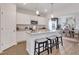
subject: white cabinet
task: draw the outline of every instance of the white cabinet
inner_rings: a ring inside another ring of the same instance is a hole
[[[38,24],[41,25],[46,25],[46,21],[47,22],[45,18],[43,17],[39,17],[37,18],[38,20]]]
[[[22,13],[18,13],[17,11],[17,17],[16,15],[17,19],[17,24],[30,24],[30,16]]]
[[[25,14],[17,13],[17,24],[25,24],[26,23],[25,20],[26,17]]]
[[[37,16],[33,16],[33,14],[30,18],[30,20],[38,21],[38,25],[46,25],[47,24],[47,20],[43,17]]]
[[[30,24],[31,20],[38,21],[38,25],[47,25],[47,21],[46,18],[38,16],[30,15],[17,12],[17,24]]]
[[[38,21],[37,16],[35,16],[31,15],[31,20]]]
[[[28,40],[26,39],[27,35],[26,37],[26,31],[18,31],[16,32],[16,36],[17,42],[20,42]]]
[[[0,35],[1,33],[0,38],[0,44],[1,50],[0,48],[1,51],[6,49],[16,44],[16,6],[12,4],[4,4],[0,5],[0,13],[1,11],[0,16],[0,28],[1,26]]]
[[[26,16],[25,20],[26,24],[30,24],[30,16],[26,14],[25,16]]]

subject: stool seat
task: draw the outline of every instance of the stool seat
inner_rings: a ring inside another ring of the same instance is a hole
[[[48,41],[49,45],[48,45],[50,49],[51,54],[52,53],[52,49],[55,45],[57,48],[57,36],[56,35],[52,35],[48,37]]]
[[[62,35],[61,34],[57,34],[56,37],[61,37]]]
[[[43,42],[48,40],[46,38],[42,38],[40,39],[34,40],[39,43],[39,42]]]
[[[51,36],[47,38],[53,40],[57,38],[55,36]]]

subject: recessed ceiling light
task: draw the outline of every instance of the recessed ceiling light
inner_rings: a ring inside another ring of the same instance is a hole
[[[37,9],[36,14],[39,15],[39,11]]]
[[[54,17],[52,13],[51,16],[52,19]]]

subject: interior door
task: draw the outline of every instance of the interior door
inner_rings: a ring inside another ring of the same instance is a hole
[[[16,6],[12,5],[2,5],[1,8],[1,49],[4,50],[10,47],[15,44],[16,44]]]

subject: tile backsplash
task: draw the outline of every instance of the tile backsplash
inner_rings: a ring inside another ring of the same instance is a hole
[[[45,25],[34,25],[22,24],[17,24],[16,26],[16,30],[19,31],[24,31],[29,30],[36,31],[42,29],[47,29]]]
[[[23,24],[17,24],[16,26],[16,30],[19,31],[24,31],[28,29],[29,29],[29,25]]]

